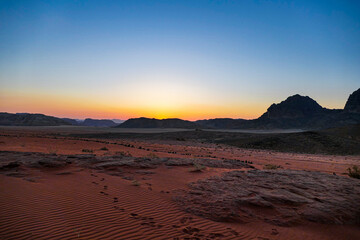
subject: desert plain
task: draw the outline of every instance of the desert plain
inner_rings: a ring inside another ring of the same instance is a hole
[[[246,148],[210,141],[203,137],[202,131],[193,130],[151,129],[121,129],[81,127],[0,127],[0,239],[257,239],[360,239],[360,180],[349,177],[346,173],[348,168],[360,164],[360,154],[349,155],[313,154]]]

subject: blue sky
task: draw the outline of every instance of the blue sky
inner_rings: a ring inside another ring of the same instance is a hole
[[[217,117],[252,118],[260,116],[271,103],[282,101],[288,96],[298,93],[312,97],[327,108],[342,108],[349,94],[360,87],[360,2],[354,1],[133,1],[0,1],[0,110],[12,112],[41,112],[53,115],[75,117],[111,117],[124,118],[141,116],[154,117],[179,117],[189,119]]]

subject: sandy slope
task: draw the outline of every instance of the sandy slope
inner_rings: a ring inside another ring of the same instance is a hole
[[[12,177],[0,173],[0,239],[360,239],[360,230],[359,226],[307,223],[290,227],[275,226],[261,221],[252,221],[246,224],[218,222],[186,213],[172,200],[179,189],[188,190],[188,183],[214,176],[230,170],[219,168],[208,168],[202,173],[189,172],[189,167],[170,167],[162,166],[144,171],[135,169],[125,169],[121,176],[112,176],[94,169],[78,167],[71,164],[67,166],[54,169],[38,169],[23,167],[24,176]],[[48,153],[54,151],[58,154],[80,154],[82,149],[93,149],[96,155],[111,155],[118,151],[129,152],[134,156],[145,156],[152,153],[162,157],[188,157],[201,158],[206,155],[251,161],[261,169],[263,164],[272,163],[281,165],[285,168],[315,170],[341,174],[347,167],[360,160],[358,156],[347,157],[341,156],[296,155],[263,151],[239,150],[231,147],[193,144],[185,148],[184,143],[160,143],[120,140],[106,142],[94,140],[86,141],[79,139],[59,139],[44,135],[13,134],[9,132],[0,137],[0,150],[31,152],[31,151]],[[0,165],[16,160],[9,157]],[[98,150],[105,145],[110,151]],[[135,187],[133,179],[141,185]],[[129,144],[137,147],[128,147]]]
[[[142,180],[141,187],[133,186],[131,182],[117,177],[99,173],[92,174],[89,170],[75,171],[71,174],[57,175],[53,172],[36,173],[36,182],[31,182],[16,178],[0,176],[2,188],[0,199],[0,207],[2,211],[0,219],[0,236],[4,239],[171,239],[177,237],[181,239],[192,236],[202,239],[208,238],[227,239],[260,239],[264,238],[275,239],[348,239],[359,235],[360,231],[352,227],[319,225],[310,225],[290,228],[274,226],[260,222],[248,224],[231,224],[215,222],[182,212],[166,192],[181,185],[175,181],[170,181],[170,188],[166,189],[156,184],[172,176],[178,177],[191,174],[183,169],[163,173],[160,169],[155,175],[151,181]],[[153,190],[149,190],[147,183],[151,184]],[[185,176],[186,181],[192,176]]]

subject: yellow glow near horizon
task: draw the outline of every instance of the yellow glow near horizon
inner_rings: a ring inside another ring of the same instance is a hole
[[[124,119],[140,117],[145,117],[162,119],[167,118],[179,118],[189,120],[229,117],[234,118],[244,118],[249,119],[259,117],[265,109],[260,104],[225,106],[212,104],[192,103],[191,91],[184,94],[184,89],[175,88],[176,86],[160,88],[158,92],[148,91],[148,86],[135,92],[142,95],[142,99],[147,100],[144,102],[136,99],[136,95],[128,96],[128,100],[122,104],[105,101],[99,101],[82,97],[66,96],[58,94],[50,94],[38,92],[0,91],[0,111],[9,112],[13,113],[18,112],[41,113],[58,117],[83,118],[89,117],[94,118],[113,118]],[[182,102],[182,95],[184,98]]]

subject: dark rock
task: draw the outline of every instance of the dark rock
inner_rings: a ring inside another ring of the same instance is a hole
[[[359,89],[352,93],[349,97],[346,103],[344,110],[348,112],[356,113],[360,113],[360,87]]]
[[[360,182],[356,179],[317,172],[286,170],[270,170],[264,171],[252,170],[247,172],[239,171],[228,172],[219,177],[214,177],[189,184],[190,190],[181,192],[173,199],[182,206],[185,211],[217,221],[225,221],[246,222],[259,219],[272,224],[282,226],[290,226],[304,220],[321,223],[346,224],[360,224]]]

